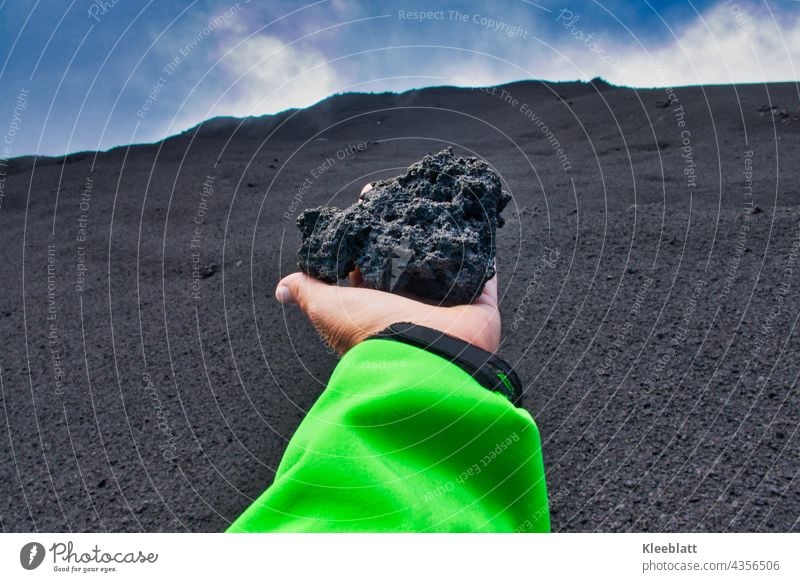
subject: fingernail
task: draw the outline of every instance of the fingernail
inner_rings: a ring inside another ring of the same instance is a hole
[[[280,303],[284,304],[291,303],[292,299],[291,293],[288,287],[282,285],[277,287],[275,294],[276,298]]]

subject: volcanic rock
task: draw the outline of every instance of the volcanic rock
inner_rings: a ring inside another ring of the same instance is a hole
[[[467,304],[480,295],[486,282],[495,275],[496,229],[505,223],[501,215],[511,196],[503,191],[499,177],[484,161],[471,157],[456,157],[449,148],[409,166],[405,175],[373,183],[372,189],[361,194],[358,202],[343,210],[330,207],[321,207],[304,211],[296,220],[303,237],[298,256],[298,265],[303,272],[329,283],[340,281],[358,267],[362,280],[361,286],[425,299],[445,305]]]

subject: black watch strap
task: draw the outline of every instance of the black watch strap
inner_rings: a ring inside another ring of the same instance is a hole
[[[517,375],[508,363],[491,353],[462,340],[433,329],[407,322],[393,324],[370,338],[390,339],[412,345],[434,353],[460,367],[475,378],[482,386],[505,396],[517,406],[522,395],[522,385]]]

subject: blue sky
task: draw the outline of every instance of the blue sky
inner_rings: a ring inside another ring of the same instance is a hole
[[[617,84],[644,87],[652,86],[797,80],[800,67],[800,3],[796,0],[698,0],[662,1],[526,0],[422,2],[326,0],[310,3],[282,1],[143,0],[0,0],[0,133],[13,138],[0,153],[3,158],[35,153],[53,155],[161,139],[216,115],[256,115],[309,105],[335,92],[399,90],[432,85],[490,85],[526,78],[573,80],[601,76]]]

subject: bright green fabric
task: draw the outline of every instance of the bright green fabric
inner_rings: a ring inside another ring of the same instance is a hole
[[[337,365],[326,389],[296,431],[277,470],[274,482],[230,527],[228,532],[484,532],[549,532],[549,515],[538,428],[529,414],[498,394],[487,390],[462,369],[443,358],[416,347],[390,340],[370,339],[352,348]]]

